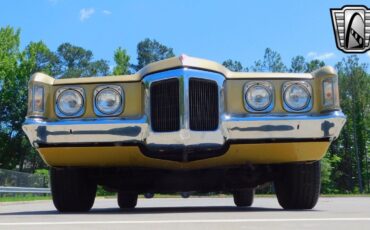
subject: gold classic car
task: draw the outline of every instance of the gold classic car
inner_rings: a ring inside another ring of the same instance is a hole
[[[272,73],[232,72],[215,62],[183,55],[150,64],[133,75],[64,79],[56,79],[41,73],[34,74],[29,83],[29,109],[23,128],[31,143],[50,167],[51,186],[54,205],[61,212],[90,210],[94,202],[97,185],[118,192],[118,204],[120,208],[135,208],[139,194],[152,194],[160,192],[210,192],[215,191],[232,193],[237,206],[252,206],[255,187],[268,182],[273,182],[279,203],[284,209],[312,209],[317,202],[320,190],[320,160],[326,152],[331,142],[338,137],[346,119],[339,106],[338,79],[333,67],[324,67],[312,73]]]

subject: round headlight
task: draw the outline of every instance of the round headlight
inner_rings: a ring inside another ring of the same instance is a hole
[[[70,116],[76,115],[77,114],[82,110],[84,102],[83,95],[82,97],[81,93],[73,89],[67,89],[60,93],[57,99],[57,104],[59,111],[65,115]]]
[[[257,84],[257,85],[250,86],[245,93],[245,98],[246,102],[253,110],[260,111],[265,110],[271,104],[272,100],[272,93],[268,88],[263,85],[261,85]]]
[[[284,100],[286,104],[290,109],[298,111],[299,110],[305,109],[308,105],[310,101],[311,97],[310,93],[306,87],[298,83],[296,83],[287,87],[284,92]]]
[[[106,88],[101,90],[100,90],[96,96],[95,101],[96,108],[102,113],[107,115],[111,115],[114,114],[121,108],[122,104],[122,97],[120,93],[115,89],[111,88]]]

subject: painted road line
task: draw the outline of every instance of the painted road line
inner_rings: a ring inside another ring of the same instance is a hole
[[[16,223],[12,222],[4,223],[0,223],[0,226],[32,226],[55,225],[84,225],[107,224],[163,224],[196,223],[228,223],[263,222],[321,222],[342,221],[346,222],[347,221],[370,221],[370,218],[366,217],[361,218],[310,218],[282,219],[245,219],[206,219],[174,220],[160,220],[128,221],[77,221],[55,222],[18,222]]]

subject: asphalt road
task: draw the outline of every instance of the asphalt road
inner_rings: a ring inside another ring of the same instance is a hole
[[[231,198],[194,198],[184,199],[178,198],[140,199],[136,210],[122,212],[117,208],[116,199],[97,199],[93,208],[89,213],[59,214],[54,208],[51,201],[20,202],[12,203],[0,203],[0,229],[25,229],[29,230],[38,229],[61,229],[65,230],[72,229],[143,229],[147,230],[164,229],[174,229],[178,230],[185,229],[210,229],[214,230],[221,229],[282,229],[286,230],[297,229],[353,230],[370,229],[370,197],[357,197],[353,198],[321,198],[315,209],[308,211],[286,211],[281,209],[275,198],[256,198],[252,208],[239,208],[235,207]]]

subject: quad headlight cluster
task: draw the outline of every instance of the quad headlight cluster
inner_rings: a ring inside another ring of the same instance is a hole
[[[244,106],[247,111],[253,113],[267,113],[273,110],[277,101],[275,100],[276,94],[273,84],[269,81],[248,81],[244,86],[243,92]],[[101,85],[94,88],[93,95],[92,105],[94,112],[97,116],[117,116],[123,112],[125,103],[125,93],[121,86],[115,85]],[[282,106],[285,111],[298,113],[311,111],[313,104],[313,94],[311,85],[306,81],[288,81],[282,84],[281,89]],[[57,116],[63,118],[68,118],[79,117],[83,115],[86,109],[86,97],[84,88],[77,86],[58,87],[55,96],[55,111]],[[326,78],[321,81],[321,102],[322,110],[335,109],[340,109],[339,104],[338,82],[336,78]],[[45,96],[49,91],[44,85],[36,84],[29,87],[29,105],[28,116],[44,116],[46,108],[45,105],[47,99]]]
[[[244,89],[244,104],[247,111],[255,113],[264,113],[272,111],[275,101],[274,94],[275,96],[274,89],[271,83],[266,81],[253,81],[245,84]],[[282,89],[283,108],[289,112],[306,112],[312,109],[312,91],[311,87],[309,83],[304,81],[290,81],[283,84]]]
[[[122,113],[124,104],[124,94],[122,88],[119,86],[113,85],[97,86],[94,91],[94,104],[93,106],[95,114],[99,116],[114,116]],[[83,88],[79,87],[64,87],[57,90],[56,95],[56,108],[55,106],[56,114],[60,117],[77,117],[81,116],[84,112],[86,108],[86,98],[85,93]]]

